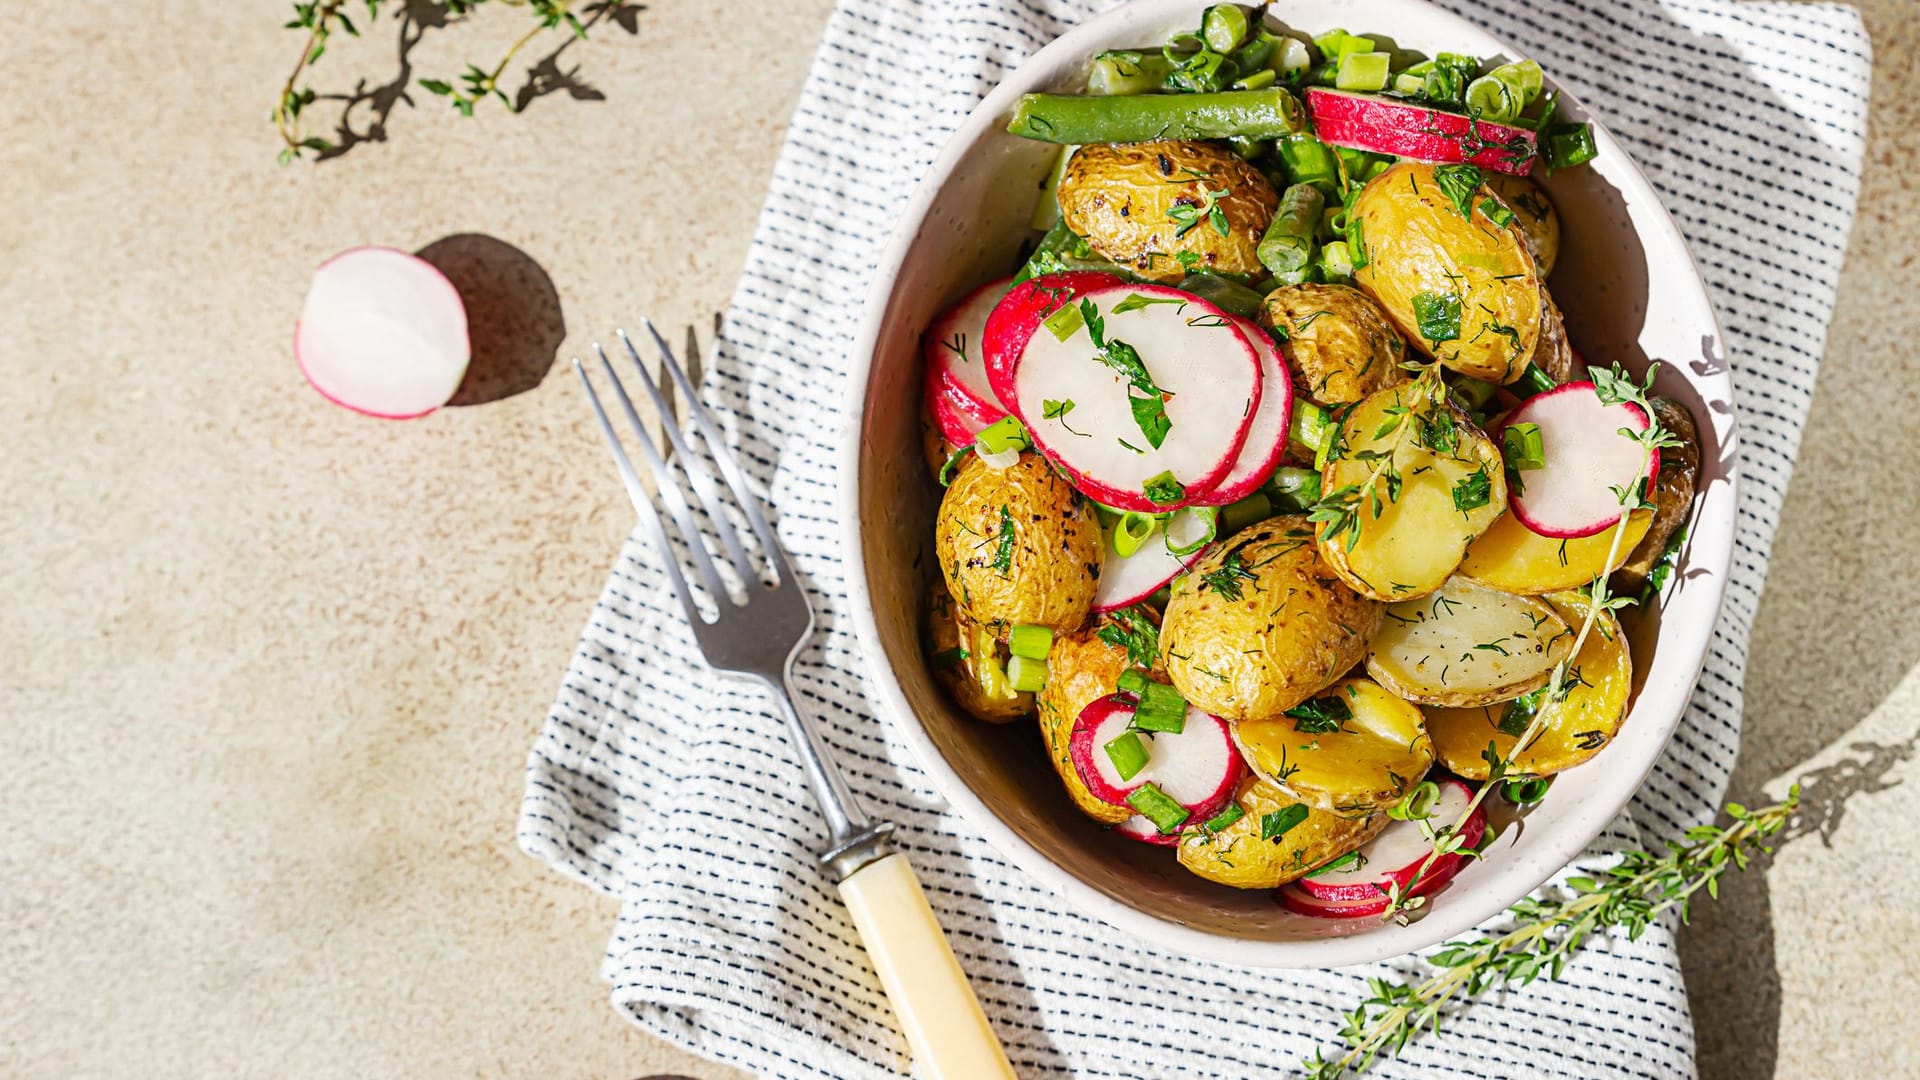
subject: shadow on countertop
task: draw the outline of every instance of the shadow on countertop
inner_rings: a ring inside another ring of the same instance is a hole
[[[420,250],[417,255],[444,273],[460,295],[468,316],[471,357],[465,376],[448,405],[457,406],[481,405],[536,389],[551,369],[565,335],[565,323],[556,288],[546,271],[520,248],[484,234],[464,233],[445,237]]]

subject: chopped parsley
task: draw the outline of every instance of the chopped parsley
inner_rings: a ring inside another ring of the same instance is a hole
[[[1002,504],[999,514],[998,548],[990,566],[1004,576],[1010,574],[1015,538],[1015,532],[1013,522],[1008,507]]]
[[[1440,190],[1463,218],[1471,219],[1474,194],[1486,183],[1486,174],[1478,167],[1466,164],[1436,166],[1433,172]]]
[[[1267,841],[1277,841],[1286,833],[1306,820],[1310,812],[1308,807],[1302,803],[1296,803],[1285,808],[1261,815],[1261,839]]]
[[[1482,200],[1479,205],[1480,212],[1501,228],[1506,228],[1512,225],[1516,220],[1516,214],[1491,196]]]
[[[1154,382],[1135,348],[1124,341],[1105,339],[1104,321],[1092,299],[1082,299],[1079,309],[1100,361],[1129,381],[1129,402],[1134,419],[1150,445],[1157,449],[1162,445],[1171,427],[1164,405],[1165,391]]]
[[[1491,499],[1491,476],[1483,465],[1457,481],[1452,487],[1452,499],[1456,510],[1465,513],[1487,505]]]
[[[1056,419],[1061,422],[1061,426],[1071,433],[1081,437],[1091,437],[1088,433],[1077,431],[1067,424],[1065,417],[1075,409],[1076,403],[1071,399],[1061,400],[1043,399],[1043,419]]]
[[[1413,297],[1414,314],[1419,331],[1428,342],[1437,343],[1456,340],[1460,337],[1462,308],[1462,298],[1456,293],[1439,294],[1423,291]]]
[[[1185,487],[1168,471],[1151,478],[1143,485],[1143,492],[1149,500],[1158,505],[1171,505],[1179,502],[1185,498]]]

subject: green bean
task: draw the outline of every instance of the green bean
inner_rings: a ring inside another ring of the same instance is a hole
[[[1322,193],[1309,183],[1292,185],[1284,192],[1273,220],[1257,247],[1258,259],[1278,278],[1304,270],[1311,262],[1315,230],[1320,218],[1324,200]]]
[[[1174,287],[1200,297],[1230,314],[1250,318],[1258,313],[1262,300],[1262,295],[1245,285],[1226,277],[1203,272],[1189,275]]]
[[[1114,274],[1130,281],[1132,276],[1126,269],[1093,252],[1084,239],[1074,234],[1063,220],[1055,224],[1043,237],[1033,253],[1015,276],[1015,284],[1042,275],[1080,270],[1096,270]]]
[[[1237,72],[1231,67],[1223,54],[1210,50],[1202,50],[1174,63],[1165,80],[1165,88],[1185,93],[1216,93],[1225,89],[1237,76]]]
[[[1310,136],[1281,139],[1276,145],[1279,156],[1287,167],[1289,175],[1294,184],[1307,183],[1316,186],[1326,198],[1337,198],[1340,188],[1340,165],[1334,149]]]
[[[1210,7],[1203,13],[1201,35],[1211,48],[1222,53],[1227,53],[1238,47],[1245,38],[1249,28],[1249,21],[1245,10],[1234,4],[1223,4]]]
[[[1094,59],[1088,82],[1088,93],[1101,96],[1119,96],[1143,94],[1160,90],[1172,66],[1162,55],[1129,51],[1109,51],[1098,54]]]
[[[1015,135],[1049,142],[1079,144],[1179,140],[1222,139],[1238,136],[1270,139],[1297,134],[1306,128],[1305,114],[1293,93],[1278,87],[1260,90],[1105,97],[1080,95],[1024,94],[1006,130]]]

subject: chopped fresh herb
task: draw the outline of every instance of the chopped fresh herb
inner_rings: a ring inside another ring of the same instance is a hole
[[[1419,443],[1429,449],[1442,454],[1451,454],[1456,451],[1458,444],[1457,426],[1450,410],[1436,409],[1422,414],[1419,418],[1418,439]]]
[[[1491,477],[1484,465],[1460,479],[1452,487],[1452,499],[1456,510],[1465,513],[1487,505],[1491,499]]]
[[[1188,250],[1183,250],[1175,253],[1176,260],[1183,270],[1190,272],[1201,263],[1202,258],[1198,253]]]
[[[1479,168],[1472,165],[1439,165],[1433,170],[1436,182],[1441,191],[1461,216],[1470,220],[1474,195],[1486,182],[1486,174]]]
[[[1256,575],[1246,566],[1240,552],[1236,550],[1228,554],[1219,568],[1201,575],[1201,589],[1211,589],[1228,602],[1237,602],[1243,598],[1242,581],[1255,581]]]
[[[1533,718],[1545,699],[1547,687],[1543,687],[1509,702],[1496,726],[1501,733],[1517,738],[1525,733]]]
[[[1218,201],[1231,193],[1225,189],[1204,191],[1204,201],[1197,205],[1186,202],[1177,203],[1166,211],[1166,216],[1178,225],[1175,234],[1176,238],[1183,237],[1204,221],[1208,222],[1223,239],[1230,235],[1230,228],[1224,211]]]
[[[1311,812],[1304,803],[1296,803],[1283,809],[1263,814],[1261,820],[1261,840],[1277,841],[1286,833],[1306,820]]]
[[[1155,383],[1135,348],[1124,341],[1105,339],[1104,320],[1092,299],[1082,299],[1079,308],[1084,323],[1099,355],[1100,361],[1127,379],[1129,383],[1129,400],[1133,415],[1147,441],[1156,449],[1161,446],[1170,430],[1170,422],[1166,416],[1164,402],[1166,392]]]
[[[1240,820],[1244,815],[1245,811],[1236,803],[1230,803],[1226,808],[1203,824],[1203,828],[1209,833],[1219,833]]]
[[[1460,337],[1462,308],[1462,298],[1456,293],[1438,294],[1424,291],[1413,296],[1413,305],[1417,326],[1423,337],[1430,343],[1437,343],[1456,340]]]
[[[1008,507],[1004,504],[1000,507],[999,516],[998,547],[991,565],[994,570],[1004,576],[1010,573],[1015,540],[1014,525]]]
[[[1136,605],[1110,612],[1105,623],[1095,635],[1108,645],[1125,650],[1129,664],[1147,669],[1157,661],[1159,649],[1158,630],[1150,615]]]
[[[1343,723],[1353,717],[1347,702],[1337,695],[1328,695],[1310,699],[1286,711],[1284,715],[1293,718],[1296,732],[1313,735],[1329,733],[1343,730]]]
[[[1091,437],[1089,433],[1079,431],[1073,428],[1066,422],[1065,417],[1075,409],[1076,403],[1071,399],[1061,400],[1043,399],[1043,419],[1052,419],[1059,420],[1062,427],[1072,434],[1082,437]]]
[[[1480,202],[1479,207],[1480,212],[1501,228],[1506,228],[1512,225],[1517,219],[1514,212],[1492,197],[1487,197]]]
[[[1113,314],[1122,314],[1161,304],[1185,305],[1186,300],[1170,297],[1152,297],[1137,293],[1132,293],[1111,309]]]
[[[1168,471],[1151,478],[1143,485],[1143,492],[1149,500],[1157,505],[1171,505],[1182,501],[1185,496],[1185,487]]]

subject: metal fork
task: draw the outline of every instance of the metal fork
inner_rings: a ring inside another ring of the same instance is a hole
[[[922,1072],[937,1080],[1013,1077],[1012,1070],[905,857],[891,848],[892,824],[871,820],[850,791],[809,716],[797,710],[792,684],[793,660],[812,635],[815,620],[800,583],[744,476],[676,357],[649,320],[644,323],[692,421],[692,431],[681,432],[668,401],[624,330],[617,333],[660,421],[661,431],[694,490],[690,500],[642,420],[604,348],[593,344],[618,406],[625,415],[668,514],[664,518],[634,468],[581,360],[572,361],[629,494],[680,600],[697,643],[712,668],[758,682],[770,692],[795,746],[815,801],[826,819],[829,842],[819,857],[836,882]],[[690,443],[697,433],[720,472],[734,508],[745,518],[775,579],[765,584],[723,509],[726,496]],[[711,620],[702,614],[670,541],[669,517],[716,614]],[[706,546],[695,508],[719,542],[739,588],[730,591]]]

